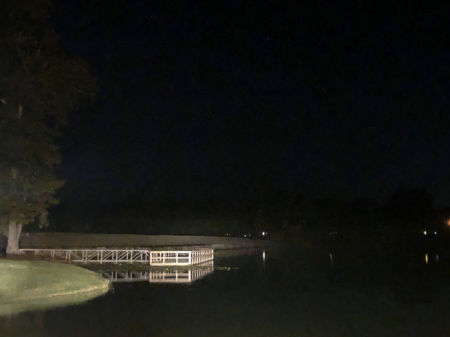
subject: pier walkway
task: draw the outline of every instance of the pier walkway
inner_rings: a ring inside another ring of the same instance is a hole
[[[163,250],[137,249],[111,249],[107,248],[87,249],[41,249],[25,248],[19,250],[19,254],[36,256],[44,258],[49,258],[53,260],[64,260],[76,263],[110,263],[114,264],[123,263],[131,264],[136,263],[147,263],[154,266],[194,265],[214,260],[214,249],[207,247],[193,247],[188,249],[184,248],[180,249],[175,248]]]

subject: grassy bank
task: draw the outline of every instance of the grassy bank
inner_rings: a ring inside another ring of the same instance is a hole
[[[66,264],[40,261],[29,261],[5,259],[0,259],[0,315],[14,313],[26,310],[43,308],[81,302],[109,291],[109,281],[96,274],[97,273],[75,266]]]

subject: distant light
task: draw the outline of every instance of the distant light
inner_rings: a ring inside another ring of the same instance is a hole
[[[263,235],[261,236],[266,236],[267,234],[268,233],[263,231],[261,234]]]
[[[450,226],[450,219],[447,220],[447,225]]]
[[[423,232],[423,235],[427,235],[427,231],[425,229]]]
[[[427,252],[425,255],[425,262],[427,265],[429,261],[428,254]]]
[[[434,235],[437,235],[438,234],[437,231],[434,231]]]

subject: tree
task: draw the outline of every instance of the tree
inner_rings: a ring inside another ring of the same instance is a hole
[[[434,213],[433,198],[429,191],[424,188],[418,188],[408,189],[400,187],[391,195],[386,205],[384,211],[386,220],[390,225],[392,230],[398,232],[416,234],[420,232],[434,221]]]
[[[0,218],[7,226],[8,245],[7,254],[17,253],[22,226],[37,221],[42,226],[47,226],[48,207],[57,203],[55,191],[65,183],[54,175],[54,168],[60,161],[60,152],[56,142],[67,119],[68,112],[78,109],[82,103],[92,98],[95,92],[95,82],[83,61],[69,57],[58,47],[58,39],[49,22],[51,3],[47,0],[7,0],[0,3]]]

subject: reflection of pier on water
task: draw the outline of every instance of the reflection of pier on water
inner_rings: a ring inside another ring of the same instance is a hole
[[[127,282],[131,282],[148,281],[149,273],[148,271],[102,271],[98,273],[112,282],[116,283]]]
[[[136,282],[163,283],[191,283],[213,273],[214,269],[214,261],[210,261],[205,263],[182,269],[174,268],[176,269],[152,269],[144,271],[101,271],[99,272],[103,277],[108,278],[111,282],[116,283]]]

